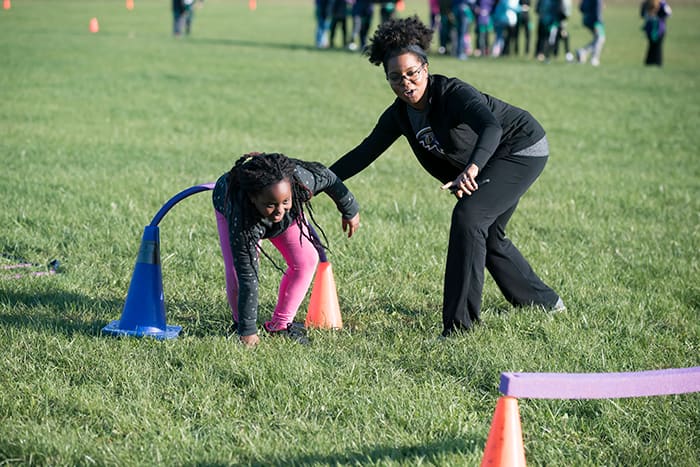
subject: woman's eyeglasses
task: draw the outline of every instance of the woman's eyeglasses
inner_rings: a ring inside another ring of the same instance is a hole
[[[407,81],[414,83],[420,78],[421,73],[424,69],[424,65],[420,65],[420,66],[407,71],[405,74],[394,73],[390,73],[387,75],[387,79],[391,84],[396,85],[401,84],[405,78]]]

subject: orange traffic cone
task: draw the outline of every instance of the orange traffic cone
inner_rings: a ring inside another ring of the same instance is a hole
[[[305,322],[306,327],[320,328],[325,329],[342,329],[342,322],[336,288],[332,270],[331,262],[323,261],[319,263],[315,276],[307,314]]]
[[[11,0],[3,0],[3,9],[8,10],[11,8]]]
[[[525,467],[526,465],[521,426],[517,398],[508,396],[499,397],[485,448],[481,466],[512,467]]]
[[[99,30],[99,24],[97,18],[92,18],[90,21],[89,25],[89,29],[91,33],[97,33]]]
[[[248,2],[249,8],[251,10],[256,10],[257,6],[257,4],[256,0],[249,0],[249,4]]]
[[[126,9],[129,10],[133,10],[134,6],[134,0],[126,0]]]

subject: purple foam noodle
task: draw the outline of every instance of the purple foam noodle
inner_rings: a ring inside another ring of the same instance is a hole
[[[700,392],[700,367],[689,367],[633,372],[609,373],[501,373],[500,392],[507,396],[537,399],[594,399],[654,396]]]
[[[49,270],[47,271],[35,271],[17,272],[11,275],[4,276],[0,276],[0,279],[18,279],[23,277],[52,275],[57,273],[57,268],[59,263],[58,260],[53,260],[48,264]],[[11,271],[21,269],[36,268],[41,266],[39,264],[29,263],[18,263],[16,264],[0,266],[0,270],[4,270]]]
[[[182,191],[174,196],[163,205],[150,222],[149,226],[157,226],[163,218],[177,203],[194,194],[208,190],[213,190],[215,186],[215,183],[211,182],[190,187]],[[314,246],[315,246],[319,254],[320,262],[328,262],[325,250],[321,245],[320,237],[310,223],[307,223],[311,235],[317,240]]]
[[[36,265],[29,263],[19,263],[17,264],[0,266],[0,269],[5,270],[17,269],[22,268],[34,267]]]
[[[193,186],[182,191],[174,196],[163,205],[153,218],[149,226],[157,226],[162,219],[173,206],[184,199],[196,193],[209,190],[213,190],[216,184],[212,182]]]
[[[19,279],[24,277],[39,276],[44,276],[56,274],[56,270],[52,270],[48,271],[38,271],[34,272],[20,273],[9,276],[7,276],[7,278],[12,279]]]

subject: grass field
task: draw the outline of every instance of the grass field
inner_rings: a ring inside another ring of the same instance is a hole
[[[312,330],[310,348],[268,337],[253,351],[239,346],[232,332],[210,195],[198,194],[177,205],[160,224],[163,281],[168,323],[184,326],[180,338],[169,341],[103,337],[101,329],[121,314],[144,227],[166,200],[189,186],[216,180],[244,151],[276,151],[329,164],[363,139],[393,97],[380,70],[353,52],[315,50],[312,0],[260,0],[254,13],[243,0],[209,0],[197,11],[191,38],[172,38],[169,1],[139,0],[130,12],[121,0],[14,0],[10,10],[0,10],[0,264],[61,262],[59,275],[13,279],[14,270],[0,270],[0,465],[479,465],[496,402],[501,371],[612,372],[700,366],[700,118],[699,5],[674,4],[662,70],[641,65],[646,45],[636,3],[607,5],[605,15],[608,38],[600,68],[564,63],[562,56],[546,66],[529,58],[457,60],[431,55],[431,72],[461,77],[484,91],[531,111],[547,130],[552,152],[547,169],[521,202],[508,233],[542,277],[566,299],[568,312],[552,316],[536,309],[512,309],[490,278],[486,279],[482,325],[469,334],[440,342],[443,270],[452,200],[420,167],[401,140],[367,170],[347,182],[362,204],[362,229],[350,240],[343,238],[338,214],[327,196],[315,200],[316,216],[327,233],[345,328],[337,332]],[[700,393],[629,400],[520,400],[525,452],[530,465],[700,465]],[[280,275],[266,259],[262,263],[261,320],[273,309]],[[590,37],[576,13],[569,26],[574,48],[583,45]],[[427,17],[427,1],[408,0],[405,12]],[[100,33],[87,32],[91,17],[99,18]]]

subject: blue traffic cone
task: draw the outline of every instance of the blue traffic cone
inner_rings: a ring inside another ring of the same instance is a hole
[[[102,329],[103,333],[115,335],[124,335],[141,337],[147,336],[162,340],[176,338],[181,330],[182,326],[167,326],[164,300],[160,254],[159,228],[155,225],[150,225],[145,228],[126,300],[120,320],[113,321]]]

